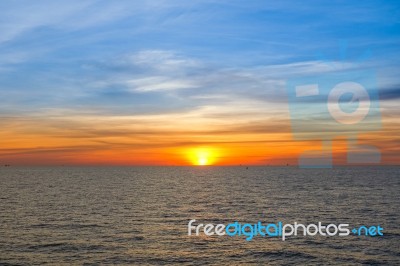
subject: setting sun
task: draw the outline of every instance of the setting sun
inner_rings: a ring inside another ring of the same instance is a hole
[[[208,160],[207,159],[206,157],[200,157],[198,160],[198,165],[207,165]]]
[[[206,165],[211,165],[215,163],[217,158],[217,154],[215,150],[216,149],[206,148],[195,148],[197,149],[193,149],[188,152],[189,158],[190,161],[192,165],[197,165],[201,166]]]

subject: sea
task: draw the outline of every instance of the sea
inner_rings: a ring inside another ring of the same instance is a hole
[[[0,265],[336,265],[400,265],[400,167],[383,166],[351,167],[335,167],[331,169],[300,169],[296,167],[249,166],[137,167],[16,167],[0,167]],[[207,235],[203,233],[188,235],[188,222],[194,219],[193,225],[204,224],[256,223],[260,221],[264,223],[303,224],[350,224],[349,228],[364,226],[379,226],[383,228],[383,236],[357,235],[352,233],[346,236],[300,235],[283,238],[257,235],[248,242],[244,235],[229,236]]]

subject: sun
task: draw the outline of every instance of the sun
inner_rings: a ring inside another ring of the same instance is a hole
[[[187,151],[187,153],[190,161],[192,165],[196,165],[201,166],[211,165],[215,163],[217,158],[217,154],[215,150],[216,149],[208,148],[194,148]]]
[[[202,157],[198,158],[198,165],[207,165],[208,159],[205,157]]]

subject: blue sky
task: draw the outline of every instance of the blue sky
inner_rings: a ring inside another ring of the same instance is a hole
[[[84,117],[89,121],[99,119],[105,123],[122,116],[138,119],[147,125],[156,115],[159,123],[167,119],[193,120],[200,119],[202,125],[219,126],[218,130],[235,124],[246,125],[254,129],[263,126],[257,123],[262,120],[268,121],[278,130],[289,119],[285,86],[287,79],[302,76],[367,68],[376,71],[383,111],[389,117],[397,117],[399,100],[400,5],[398,1],[211,1],[1,1],[0,6],[0,93],[1,100],[0,111],[5,127],[11,118],[71,129]],[[56,120],[45,119],[53,116]]]
[[[22,109],[62,106],[67,108],[72,105],[102,103],[117,108],[128,96],[142,111],[141,103],[172,105],[170,91],[177,91],[184,101],[173,101],[177,108],[197,103],[186,100],[190,95],[215,94],[238,90],[227,81],[212,78],[213,74],[222,72],[226,76],[239,74],[247,71],[262,78],[261,68],[267,68],[269,78],[283,80],[293,72],[313,72],[320,60],[331,61],[341,60],[341,45],[346,42],[348,47],[344,63],[355,63],[365,51],[372,51],[371,56],[360,66],[375,67],[380,73],[384,89],[397,89],[398,56],[400,48],[399,5],[397,1],[333,1],[328,3],[321,1],[307,1],[301,4],[294,1],[280,1],[276,3],[264,1],[191,1],[187,4],[180,1],[67,1],[3,1],[1,5],[0,46],[1,95],[11,109],[18,105]],[[255,90],[249,94],[261,94],[281,90],[275,86],[264,87],[255,79],[247,81]],[[134,88],[138,82],[157,87],[152,83],[166,83],[157,88],[146,91]],[[129,84],[135,78],[140,81]]]

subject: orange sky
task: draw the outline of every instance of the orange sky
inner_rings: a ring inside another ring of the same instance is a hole
[[[201,164],[226,165],[297,165],[298,157],[302,151],[320,148],[321,141],[298,141],[293,139],[289,120],[285,118],[287,111],[272,116],[262,112],[255,117],[253,112],[249,117],[244,113],[234,119],[227,119],[223,116],[218,118],[208,115],[216,111],[205,109],[182,113],[129,116],[98,116],[75,114],[55,116],[29,116],[2,120],[0,159],[1,164],[24,165],[194,165]],[[400,126],[395,117],[384,116],[382,130],[372,133],[360,135],[360,143],[376,145],[382,153],[382,164],[398,164],[399,138],[397,133]],[[346,164],[346,153],[348,149],[346,138],[340,136],[333,141],[334,164]]]

